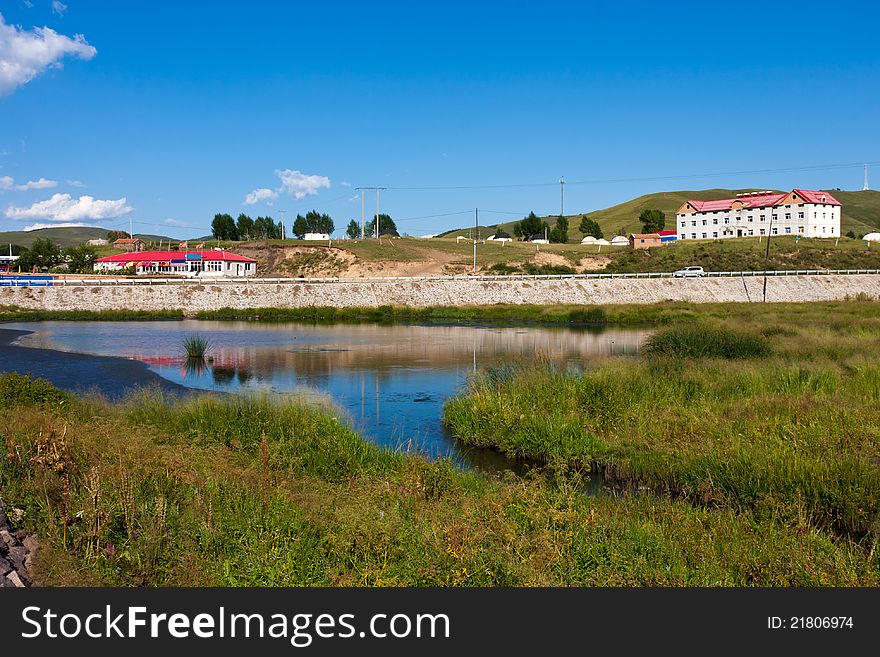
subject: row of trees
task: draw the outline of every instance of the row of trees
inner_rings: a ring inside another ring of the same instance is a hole
[[[374,215],[372,219],[364,223],[364,237],[371,237],[376,235],[377,220],[378,222],[378,232],[380,236],[387,235],[398,235],[396,224],[390,215],[381,212],[379,215]],[[349,223],[346,229],[346,235],[352,239],[359,238],[361,235],[360,225],[356,220],[352,219]]]
[[[237,241],[241,240],[282,239],[282,222],[276,222],[270,217],[258,216],[255,220],[243,213],[238,216],[237,221],[230,214],[218,214],[214,216],[211,226],[213,236],[221,240]]]
[[[97,252],[94,247],[83,244],[62,249],[49,239],[37,238],[30,248],[18,247],[13,250],[19,257],[14,266],[24,272],[49,270],[66,263],[69,273],[92,273],[94,263],[97,257]]]
[[[546,235],[551,243],[564,243],[568,241],[568,233],[569,223],[567,218],[563,216],[558,217],[554,226],[551,230],[548,223],[531,212],[528,216],[514,225],[514,236],[525,239],[530,237]],[[643,232],[650,233],[661,231],[665,229],[665,213],[658,209],[645,209],[640,214],[639,219],[643,227]],[[592,236],[598,239],[604,239],[603,230],[595,220],[587,216],[583,216],[578,228],[583,236]]]

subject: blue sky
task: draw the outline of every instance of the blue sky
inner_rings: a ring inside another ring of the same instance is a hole
[[[863,170],[857,163],[874,162],[872,187],[880,187],[880,48],[877,44],[878,3],[635,3],[631,2],[531,3],[355,3],[0,0],[0,149],[0,231],[71,222],[113,227],[134,223],[135,231],[184,237],[205,234],[216,211],[292,218],[313,208],[331,214],[339,232],[362,212],[356,186],[383,186],[382,206],[408,234],[422,235],[470,223],[478,206],[483,224],[507,221],[527,212],[557,213],[560,205],[558,178],[566,177],[565,213],[594,210],[654,191],[716,187],[828,188],[861,189]],[[375,209],[375,194],[370,194],[366,213]]]

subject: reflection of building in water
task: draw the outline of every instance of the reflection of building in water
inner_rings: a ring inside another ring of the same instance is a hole
[[[282,370],[307,380],[327,378],[335,369],[352,370],[370,369],[378,376],[391,375],[395,369],[412,368],[475,369],[514,359],[521,364],[537,358],[571,365],[591,356],[635,354],[650,331],[610,329],[600,332],[570,329],[446,327],[428,326],[348,326],[308,327],[298,326],[292,331],[287,345],[239,346],[217,344],[212,351],[215,367],[247,372],[258,380],[267,379]]]

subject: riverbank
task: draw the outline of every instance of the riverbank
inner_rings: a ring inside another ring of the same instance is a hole
[[[613,483],[644,488],[702,507],[725,508],[762,520],[772,519],[801,532],[819,531],[829,536],[857,539],[877,565],[874,549],[880,534],[880,373],[875,356],[880,345],[880,317],[851,306],[823,315],[793,315],[768,309],[759,322],[736,316],[667,327],[655,333],[643,350],[643,359],[611,362],[583,374],[539,366],[512,368],[473,379],[468,392],[446,403],[445,418],[452,431],[465,443],[495,448],[511,456],[538,459],[560,470],[600,468]]]
[[[29,332],[3,328],[0,323],[0,372],[13,372],[24,375],[38,372],[40,377],[62,390],[80,394],[96,392],[109,399],[118,399],[141,387],[156,387],[169,394],[183,395],[190,392],[188,388],[171,382],[149,370],[148,365],[140,361],[123,358],[100,356],[67,352],[50,349],[24,347],[13,344],[15,340]]]
[[[46,287],[0,287],[0,304],[35,311],[66,311],[181,312],[191,316],[201,312],[231,309],[335,307],[340,308],[378,308],[386,306],[406,306],[415,308],[508,305],[576,305],[607,306],[677,302],[702,303],[806,302],[839,301],[853,298],[880,299],[880,274],[847,275],[771,276],[765,280],[761,277],[643,278],[480,280],[454,279],[419,279],[270,283],[253,282],[193,283],[170,285],[70,285]]]
[[[668,302],[647,304],[619,304],[607,306],[568,304],[507,304],[417,307],[402,305],[385,305],[374,307],[347,307],[325,306],[237,308],[228,307],[185,314],[197,319],[266,322],[299,321],[321,323],[390,323],[506,325],[529,323],[540,325],[637,325],[695,321],[699,319],[721,319],[734,317],[749,322],[771,321],[780,316],[816,321],[841,313],[861,317],[869,317],[880,314],[880,301],[856,296],[840,301],[765,304]],[[114,321],[181,320],[186,315],[181,311],[156,311],[42,310],[0,305],[0,322],[55,321]]]
[[[817,527],[796,527],[772,517],[654,496],[586,496],[572,477],[495,478],[456,470],[446,460],[433,463],[378,448],[362,440],[331,413],[293,401],[235,397],[170,400],[153,392],[115,403],[78,399],[14,375],[0,376],[0,393],[7,402],[0,410],[6,449],[0,451],[0,486],[7,503],[23,510],[23,523],[40,537],[42,546],[34,567],[46,585],[427,586],[609,585],[614,586],[877,586],[878,566],[862,545],[845,537],[833,538]]]

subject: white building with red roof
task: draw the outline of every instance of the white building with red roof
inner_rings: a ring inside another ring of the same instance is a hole
[[[737,194],[735,198],[708,201],[688,200],[676,212],[676,228],[679,240],[712,239],[769,235],[788,235],[817,238],[836,238],[841,236],[841,203],[828,192],[811,190],[795,189],[788,193],[768,191]]]
[[[191,277],[198,276],[210,278],[215,277],[251,277],[256,275],[256,260],[219,249],[207,250],[165,251],[146,251],[126,253],[100,258],[95,261],[94,268],[95,272],[110,272],[121,269],[134,268],[136,275],[151,275],[155,276],[174,275]]]

